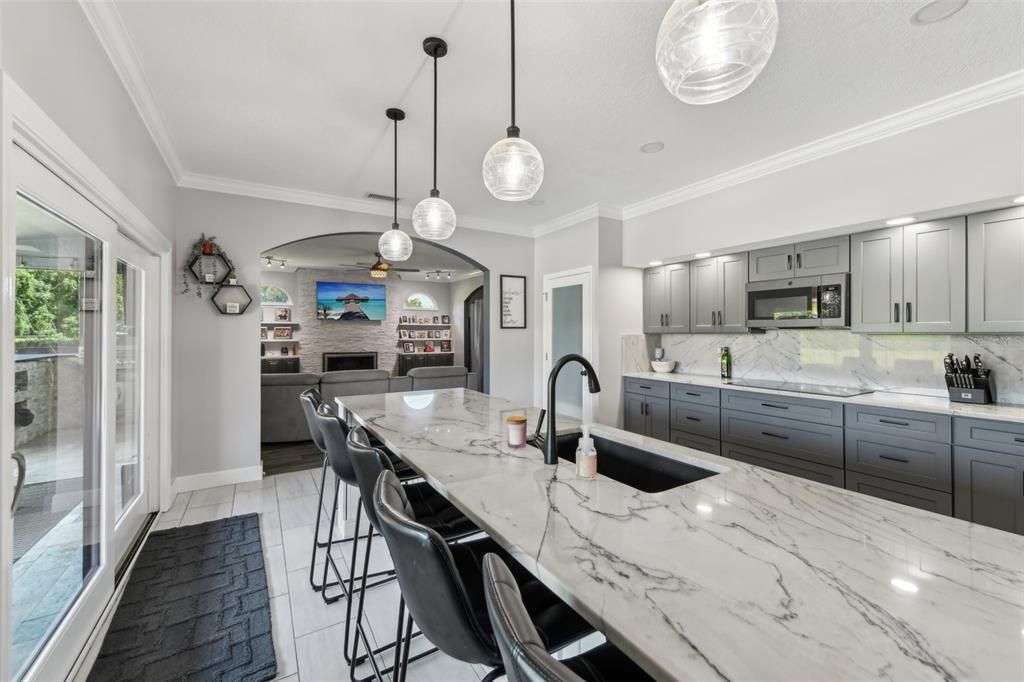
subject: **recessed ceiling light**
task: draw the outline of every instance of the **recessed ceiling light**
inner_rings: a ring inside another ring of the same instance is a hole
[[[540,206],[544,205],[545,202],[543,200],[534,198],[527,201],[527,205],[528,204],[532,206]]]
[[[933,0],[921,6],[911,15],[910,24],[917,26],[923,26],[933,24],[944,20],[952,16],[964,8],[969,0]]]
[[[890,582],[893,587],[909,593],[916,593],[919,589],[917,585],[907,580],[899,578],[893,578]]]
[[[912,216],[906,216],[902,217],[899,217],[887,220],[886,224],[890,226],[895,226],[906,225],[915,222],[916,218]]]
[[[640,148],[640,151],[647,154],[652,154],[657,153],[663,150],[666,145],[662,142],[658,141],[654,141],[643,144]]]
[[[1013,199],[1013,202],[1019,204],[1024,204],[1024,194]]]
[[[662,265],[662,261],[658,260],[654,260],[656,261],[650,261],[647,266],[658,266]]]
[[[709,252],[702,252],[701,253],[697,253],[694,257],[699,259],[708,257],[712,254]]]

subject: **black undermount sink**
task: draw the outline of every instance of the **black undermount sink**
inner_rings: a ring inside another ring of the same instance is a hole
[[[641,491],[651,493],[662,492],[716,475],[715,472],[591,434],[597,454],[597,469],[599,474]],[[581,433],[559,434],[557,438],[557,454],[560,459],[575,463],[575,455]],[[543,438],[531,437],[527,443],[543,450]]]

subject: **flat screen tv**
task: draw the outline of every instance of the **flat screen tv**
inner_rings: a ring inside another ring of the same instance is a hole
[[[380,284],[329,282],[317,281],[316,286],[317,312],[317,320],[366,321],[384,321],[387,315],[386,298],[386,287]]]

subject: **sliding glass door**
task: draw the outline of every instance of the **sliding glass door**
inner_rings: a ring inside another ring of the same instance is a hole
[[[70,671],[114,591],[114,570],[150,512],[150,458],[155,442],[157,414],[150,374],[157,306],[156,259],[121,236],[114,221],[25,151],[11,146],[9,194],[3,244],[4,305],[12,304],[13,315],[4,317],[4,362],[13,361],[13,371],[4,371],[3,447],[10,454],[12,505],[0,511],[12,552],[0,557],[7,593],[0,603],[8,641],[0,642],[0,654],[12,679],[59,679]]]

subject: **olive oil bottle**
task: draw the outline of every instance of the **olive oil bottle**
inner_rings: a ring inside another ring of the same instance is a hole
[[[732,369],[732,362],[731,353],[729,347],[727,346],[721,348],[720,360],[721,370],[721,378],[726,379],[731,379]]]

